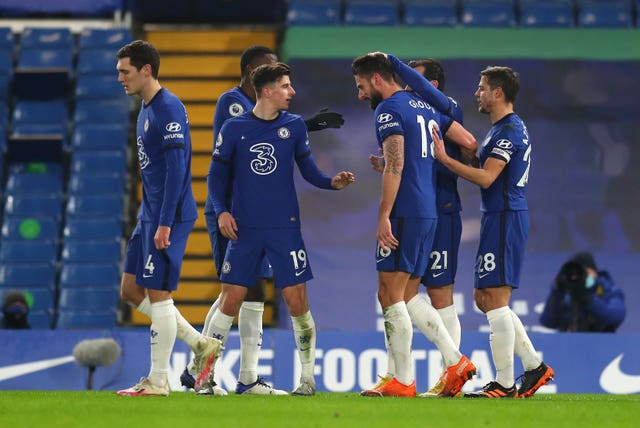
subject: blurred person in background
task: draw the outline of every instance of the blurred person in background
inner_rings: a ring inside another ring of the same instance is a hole
[[[625,318],[626,313],[624,292],[615,284],[609,273],[605,270],[598,270],[592,254],[587,252],[580,252],[571,257],[567,262],[563,264],[552,285],[540,318],[542,325],[559,331],[582,332],[615,332]]]
[[[28,321],[29,307],[25,294],[23,292],[16,290],[9,290],[4,296],[2,308],[3,317],[0,321],[0,328],[5,329],[29,329],[31,328]]]

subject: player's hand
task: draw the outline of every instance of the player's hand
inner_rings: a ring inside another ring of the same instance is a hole
[[[436,159],[442,163],[446,165],[446,163],[449,158],[446,152],[443,139],[439,136],[439,127],[436,125],[433,126],[432,136],[434,144],[434,150]]]
[[[171,244],[169,240],[171,229],[171,227],[167,226],[158,226],[157,230],[154,237],[154,244],[157,250],[163,250],[168,248]]]
[[[389,249],[393,250],[397,249],[399,242],[393,234],[390,221],[388,217],[379,219],[378,223],[377,232],[377,238],[379,246],[385,250]]]
[[[346,187],[355,181],[355,177],[353,173],[349,172],[342,171],[334,176],[331,181],[331,186],[335,189],[340,190]]]
[[[384,158],[382,155],[382,149],[378,149],[379,154],[381,155],[375,155],[373,154],[369,155],[369,159],[372,166],[373,170],[382,173],[384,170]]]
[[[218,225],[219,229],[223,236],[229,239],[233,240],[237,240],[237,234],[238,228],[235,220],[229,212],[225,211],[218,216]]]
[[[323,108],[317,113],[312,117],[304,121],[309,132],[321,130],[328,128],[340,128],[345,122],[343,117],[340,113],[329,111],[328,112],[328,108]]]

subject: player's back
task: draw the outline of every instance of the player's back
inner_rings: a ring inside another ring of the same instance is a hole
[[[376,109],[376,122],[378,141],[381,142],[391,135],[400,134],[404,136],[404,164],[401,181],[391,217],[437,218],[436,205],[435,162],[431,132],[435,123],[442,130],[446,130],[451,123],[451,119],[444,117],[417,95],[406,91],[398,91],[390,97],[382,101]]]
[[[184,150],[183,164],[173,166],[182,171],[182,181],[179,186],[179,198],[173,218],[175,222],[194,220],[197,216],[197,209],[191,186],[191,144],[189,124],[187,113],[183,103],[173,94],[163,87],[147,105],[143,103],[138,117],[137,130],[137,142],[138,156],[141,172],[143,196],[139,217],[144,221],[157,221],[165,202],[166,176],[167,170],[166,153],[170,150]]]
[[[461,204],[457,186],[457,182],[458,176],[443,165],[439,161],[436,165],[437,182],[436,187],[437,198],[436,196],[438,213],[446,213],[457,212],[461,210]],[[461,106],[452,98],[448,96],[450,103],[450,108],[447,114],[460,124],[463,124],[463,112]],[[445,137],[445,149],[448,155],[452,158],[460,161],[462,156],[460,146]]]
[[[249,227],[272,228],[299,227],[299,209],[293,177],[294,164],[297,157],[306,156],[310,153],[305,125],[300,116],[281,111],[277,119],[271,121],[261,120],[250,112],[229,120],[222,127],[214,153],[214,161],[228,161],[232,158],[233,183],[231,212],[239,226]]]
[[[528,181],[532,147],[530,143],[527,129],[523,121],[515,113],[511,113],[496,122],[489,131],[482,144],[479,153],[481,166],[491,157],[507,162],[503,170],[490,187],[481,191],[482,197],[482,210],[487,212],[509,210],[527,210],[527,203],[525,197],[526,186]]]

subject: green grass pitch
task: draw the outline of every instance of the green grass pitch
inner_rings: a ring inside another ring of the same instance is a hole
[[[382,427],[389,428],[412,427],[428,428],[453,427],[459,428],[474,427],[562,427],[581,428],[640,427],[640,395],[558,394],[537,396],[527,399],[498,399],[494,400],[446,399],[368,398],[352,393],[319,393],[314,397],[272,396],[237,396],[217,397],[197,396],[192,393],[175,392],[169,397],[119,397],[112,391],[63,392],[59,391],[0,391],[0,427],[66,427],[113,427],[117,428],[136,427],[146,428],[167,427],[297,427]]]

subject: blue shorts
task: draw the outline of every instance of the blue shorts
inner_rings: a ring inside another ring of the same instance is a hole
[[[413,277],[421,277],[424,273],[428,263],[429,254],[433,243],[437,223],[437,219],[411,218],[391,218],[391,223],[392,231],[394,235],[399,242],[398,248],[389,252],[377,245],[376,250],[376,265],[377,271],[386,272],[401,271],[410,273]]]
[[[212,215],[205,214],[205,218],[213,255],[214,263],[219,276],[220,275],[229,240],[221,234],[218,228],[217,217]],[[259,278],[271,278],[273,275],[273,271],[268,259],[264,257],[258,269],[257,276]]]
[[[458,253],[462,231],[462,225],[460,212],[456,212],[439,214],[434,241],[429,257],[429,261],[426,272],[422,278],[421,283],[428,287],[438,287],[453,284],[456,276],[458,261]]]
[[[507,285],[518,289],[521,270],[523,264],[530,223],[528,211],[504,211],[498,212],[484,213],[482,217],[479,248],[476,259],[475,276],[475,288],[487,288]]]
[[[136,276],[136,283],[140,286],[150,289],[172,291],[177,289],[179,281],[181,268],[189,234],[193,228],[195,222],[176,223],[171,227],[170,240],[171,244],[168,249],[160,250],[155,249],[154,238],[157,228],[155,223],[139,221],[134,230],[128,242],[124,262],[123,271]]]
[[[221,282],[250,288],[255,286],[258,279],[258,269],[266,255],[272,265],[274,274],[274,281],[276,288],[282,288],[306,282],[313,277],[300,229],[296,228],[266,229],[243,228],[237,232],[238,239],[229,241],[224,261],[219,275]]]

